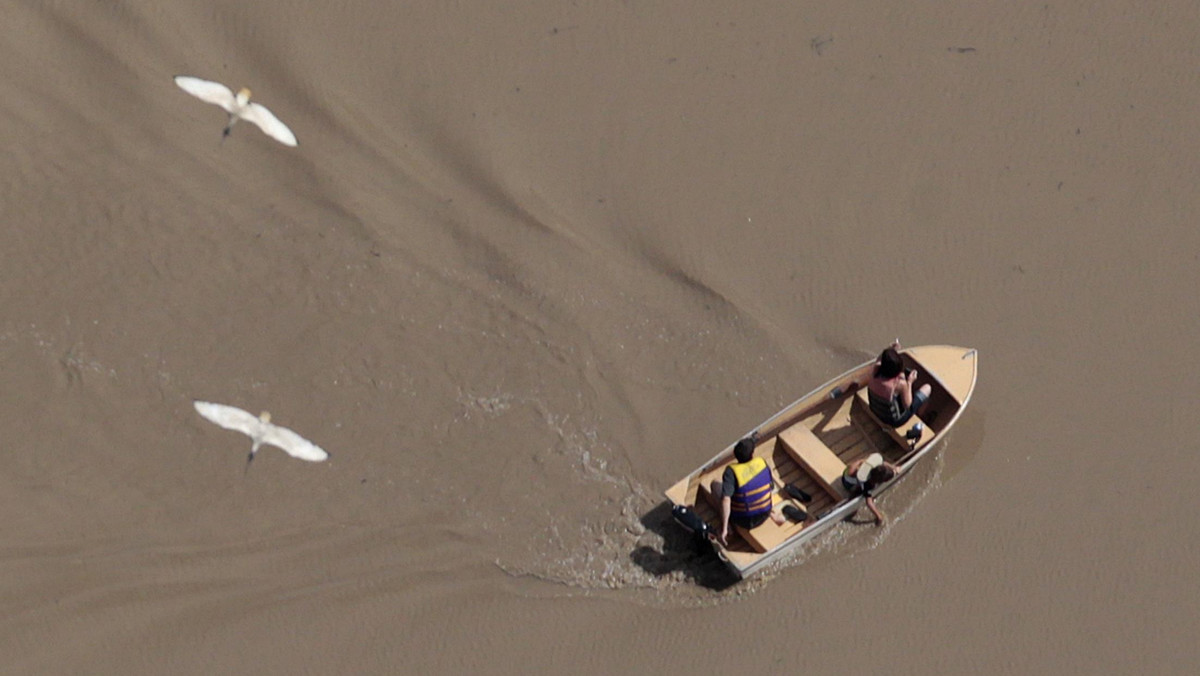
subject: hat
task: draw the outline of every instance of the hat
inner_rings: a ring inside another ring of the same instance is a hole
[[[865,483],[868,480],[871,470],[883,464],[883,456],[879,453],[871,453],[862,463],[859,467],[855,475],[858,480]]]

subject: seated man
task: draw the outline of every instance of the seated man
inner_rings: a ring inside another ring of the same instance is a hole
[[[918,375],[917,371],[904,368],[902,359],[899,353],[900,345],[897,341],[882,352],[868,383],[868,398],[871,411],[880,421],[893,427],[899,427],[908,421],[928,400],[932,392],[930,384],[926,383],[914,394],[911,387]]]
[[[772,475],[765,459],[753,456],[755,445],[751,438],[743,438],[734,446],[735,463],[726,467],[721,481],[713,481],[711,489],[713,496],[721,495],[721,513],[722,525],[718,538],[722,545],[727,545],[727,537],[730,523],[750,530],[761,524],[768,518],[781,525],[786,522],[784,517],[774,509]]]
[[[872,491],[880,485],[894,478],[898,472],[898,468],[894,465],[885,461],[880,453],[873,453],[868,456],[849,463],[842,477],[842,483],[848,493],[853,496],[865,494],[867,506],[874,516],[877,525],[883,525],[884,517],[875,504]]]

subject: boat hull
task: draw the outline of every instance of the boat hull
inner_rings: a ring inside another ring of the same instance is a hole
[[[922,346],[901,351],[907,365],[919,370],[917,385],[929,383],[933,393],[920,415],[924,429],[915,443],[879,423],[866,406],[865,386],[875,365],[872,359],[833,378],[787,406],[743,436],[756,436],[756,455],[767,459],[779,490],[784,483],[795,484],[815,497],[810,505],[796,505],[807,509],[810,517],[803,523],[774,524],[770,520],[753,530],[731,529],[728,546],[712,541],[717,554],[739,578],[750,576],[778,561],[858,511],[865,504],[865,497],[846,494],[840,483],[840,470],[856,459],[877,451],[898,468],[897,477],[875,489],[877,495],[893,486],[940,443],[964,411],[974,390],[979,356],[974,349],[950,346]],[[719,500],[713,483],[733,460],[732,443],[671,487],[664,493],[672,505],[685,505],[694,510],[716,532],[720,531]],[[780,492],[775,500],[791,501]]]

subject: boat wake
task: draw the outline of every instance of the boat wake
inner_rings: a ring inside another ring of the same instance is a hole
[[[748,580],[736,581],[708,547],[678,526],[671,518],[669,504],[657,497],[653,491],[605,472],[600,464],[580,473],[628,487],[628,494],[608,510],[574,526],[558,519],[549,528],[555,552],[528,564],[497,559],[496,566],[512,577],[532,578],[558,585],[564,595],[612,594],[637,604],[670,607],[718,606],[756,593],[795,567],[856,556],[875,550],[941,483],[945,461],[941,447],[878,500],[889,520],[879,529],[862,514],[849,519]],[[594,458],[595,454],[580,447],[575,451]]]

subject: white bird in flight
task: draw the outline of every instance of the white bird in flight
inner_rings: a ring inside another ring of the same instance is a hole
[[[223,139],[229,135],[234,124],[240,119],[244,119],[255,124],[265,133],[281,143],[293,147],[297,145],[297,139],[290,129],[265,107],[260,104],[250,101],[251,91],[244,87],[235,94],[226,86],[219,83],[184,75],[174,77],[175,83],[186,92],[206,102],[220,106],[229,114],[228,122],[223,132]]]
[[[264,411],[259,417],[233,406],[199,401],[195,401],[194,406],[198,413],[208,420],[224,428],[241,432],[251,437],[253,443],[247,461],[248,468],[260,446],[265,444],[280,448],[292,457],[314,462],[325,461],[329,456],[326,451],[289,429],[270,423],[270,413]]]

